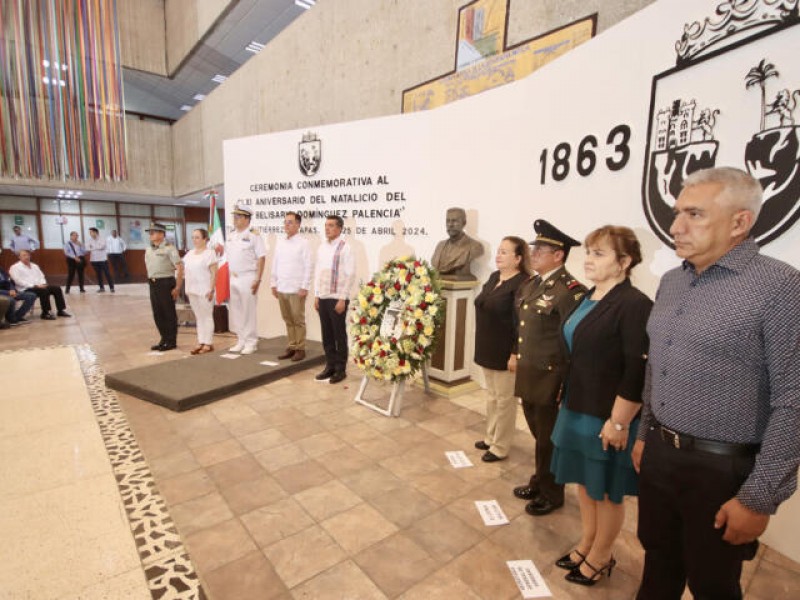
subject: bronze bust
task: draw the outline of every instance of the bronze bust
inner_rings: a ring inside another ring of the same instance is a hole
[[[484,254],[483,246],[464,232],[464,228],[466,224],[466,212],[461,208],[448,208],[446,215],[446,227],[449,238],[438,243],[435,249],[431,262],[432,266],[438,271],[442,279],[459,280],[474,280],[477,278],[471,273],[470,266],[471,262]]]

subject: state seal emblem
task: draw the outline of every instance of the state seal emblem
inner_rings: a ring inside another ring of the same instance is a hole
[[[647,144],[642,190],[644,211],[652,229],[664,243],[673,246],[669,229],[673,219],[673,209],[684,179],[694,171],[717,166],[741,167],[759,180],[764,190],[762,210],[752,232],[758,244],[764,245],[780,236],[800,217],[800,126],[796,124],[800,111],[796,111],[800,95],[800,63],[796,57],[796,43],[800,33],[799,0],[731,0],[718,5],[714,16],[687,25],[675,46],[677,58],[675,67],[655,76],[652,85]]]
[[[302,139],[298,146],[298,160],[299,168],[302,174],[309,177],[314,176],[318,171],[320,167],[322,159],[322,143],[315,133],[307,132],[302,137]]]

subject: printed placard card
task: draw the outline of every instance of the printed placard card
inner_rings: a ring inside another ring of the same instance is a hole
[[[149,356],[162,356],[165,354],[159,351],[151,351],[146,354]]]
[[[464,451],[446,451],[445,454],[448,460],[453,468],[461,468],[472,467],[474,466],[467,456]]]
[[[220,354],[220,358],[231,359],[237,359],[241,357],[241,354],[231,353]]]
[[[486,526],[495,526],[507,524],[510,522],[504,513],[497,500],[491,500],[489,501],[475,501],[475,504],[483,521]]]
[[[279,363],[277,362],[266,360],[265,361],[261,361],[259,364],[264,366],[268,366],[272,367],[274,366],[278,366]]]
[[[523,598],[527,599],[538,598],[551,597],[552,595],[543,578],[534,564],[532,560],[517,560],[515,561],[507,561],[507,564]]]

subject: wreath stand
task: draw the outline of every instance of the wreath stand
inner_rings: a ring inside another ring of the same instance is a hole
[[[370,378],[365,375],[362,380],[354,401],[368,408],[385,416],[394,417],[400,416],[405,385],[405,379],[393,383],[389,403],[386,409],[364,398],[364,395],[369,383]],[[427,363],[422,363],[421,370],[425,392],[429,394],[430,390],[427,368]]]

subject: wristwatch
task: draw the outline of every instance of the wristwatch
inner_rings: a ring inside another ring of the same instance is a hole
[[[619,432],[627,430],[627,426],[620,423],[614,422],[609,419],[608,422],[612,425],[615,430]]]

